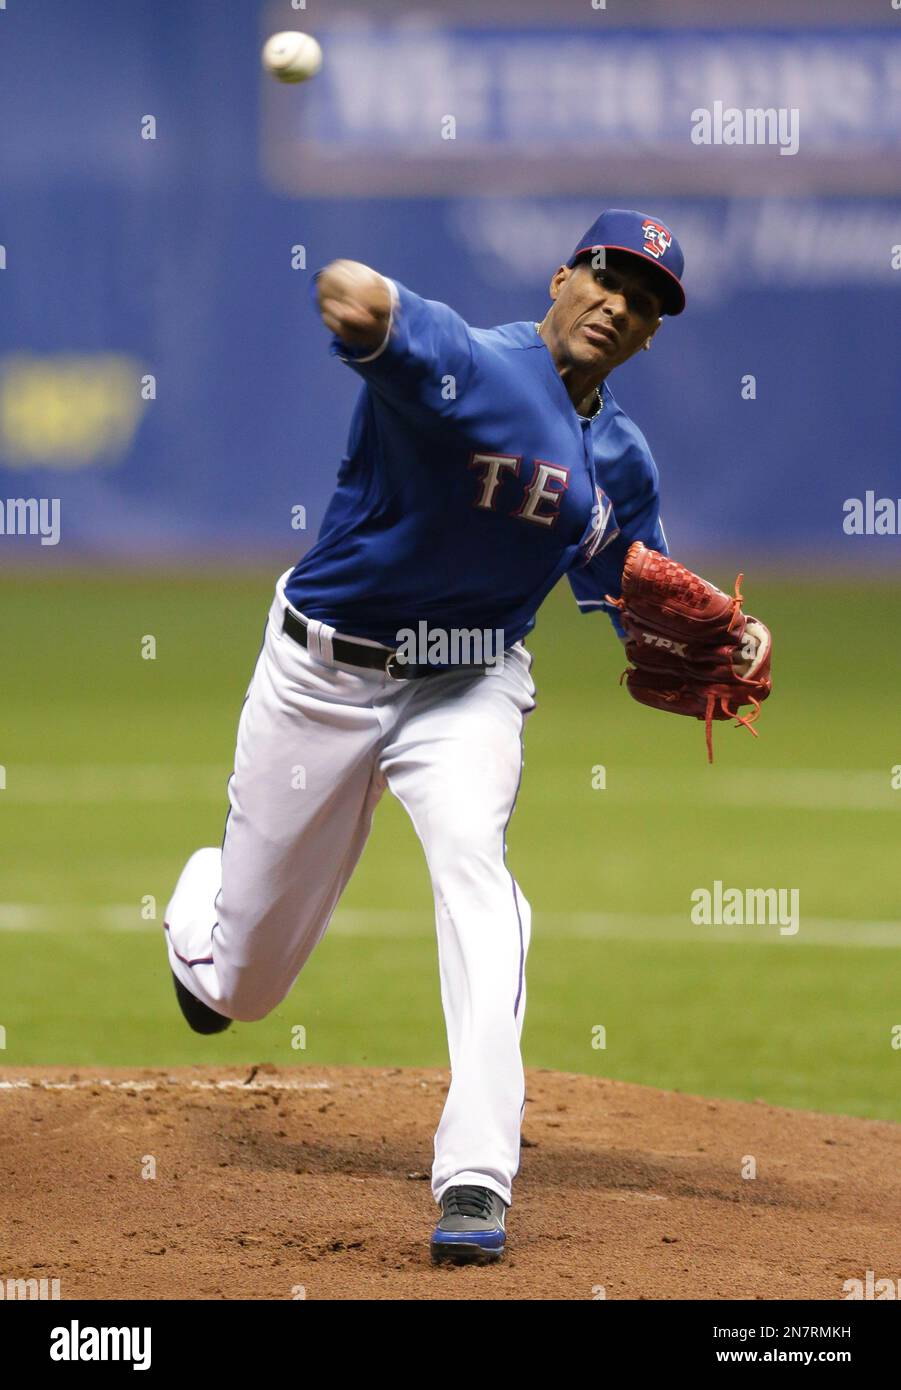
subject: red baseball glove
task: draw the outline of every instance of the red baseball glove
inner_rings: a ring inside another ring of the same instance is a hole
[[[734,719],[756,736],[752,723],[757,719],[762,701],[770,694],[771,635],[764,624],[742,612],[739,574],[732,597],[671,559],[636,542],[628,549],[622,582],[622,599],[608,601],[618,607],[627,638],[626,653],[633,666],[623,673],[629,692],[636,700],[652,707],[705,720],[708,758],[712,763],[712,720]],[[753,707],[746,716],[739,713],[744,704]]]

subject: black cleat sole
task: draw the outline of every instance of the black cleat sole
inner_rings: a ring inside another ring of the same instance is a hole
[[[221,1033],[231,1025],[232,1020],[218,1013],[207,1006],[190,993],[173,973],[173,978],[177,1000],[182,1013],[192,1030],[199,1034],[210,1035]]]
[[[432,1242],[430,1246],[432,1263],[436,1265],[475,1265],[484,1266],[498,1262],[504,1253],[503,1249],[490,1250],[476,1244],[460,1243],[449,1244]]]

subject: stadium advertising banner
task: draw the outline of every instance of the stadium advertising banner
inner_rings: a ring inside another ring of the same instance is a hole
[[[35,100],[24,51],[49,41],[47,14],[31,12],[5,32],[4,99],[29,114],[0,156],[6,202],[0,275],[0,491],[10,499],[56,497],[64,520],[45,550],[148,559],[182,553],[237,555],[275,549],[289,559],[316,534],[345,444],[344,420],[358,384],[330,355],[308,298],[312,273],[336,254],[365,260],[481,326],[542,315],[551,273],[602,206],[639,206],[674,225],[685,250],[689,313],[658,341],[655,371],[620,374],[623,402],[638,411],[660,468],[668,530],[687,546],[706,543],[694,504],[713,510],[718,540],[739,536],[761,548],[832,547],[843,526],[850,456],[867,462],[858,492],[892,496],[896,467],[886,443],[901,414],[888,307],[899,291],[901,50],[875,32],[620,30],[594,11],[588,24],[528,28],[514,21],[446,25],[430,18],[327,21],[320,32],[329,56],[316,81],[299,88],[264,81],[254,58],[269,20],[251,5],[223,29],[210,7],[187,7],[157,33],[147,4],[72,34],[72,64],[58,72],[53,104]],[[848,561],[880,554],[881,537],[863,534]],[[3,554],[27,558],[35,536],[11,536]],[[214,46],[215,69],[188,60],[199,45]],[[748,411],[749,391],[767,410]]]
[[[771,160],[772,149],[800,163],[822,191],[897,192],[891,153],[901,148],[901,50],[873,34],[621,32],[594,22],[575,29],[458,28],[420,20],[390,23],[357,18],[324,28],[330,58],[320,81],[298,102],[277,88],[265,91],[265,138],[269,173],[295,195],[370,196],[460,193],[570,193],[584,190],[587,177],[612,179],[621,190],[654,188],[658,193],[724,192],[759,193],[799,187],[797,168]],[[727,152],[720,160],[708,157],[710,146]]]

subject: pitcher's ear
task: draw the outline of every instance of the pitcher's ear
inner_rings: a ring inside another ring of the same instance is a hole
[[[568,279],[572,272],[571,268],[565,265],[561,265],[554,274],[549,285],[549,293],[552,300],[556,300],[563,285]]]

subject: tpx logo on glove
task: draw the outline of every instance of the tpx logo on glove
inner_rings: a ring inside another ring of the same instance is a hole
[[[676,641],[655,635],[647,632],[642,632],[643,639],[646,644],[669,650],[675,655],[687,657],[686,643]]]

